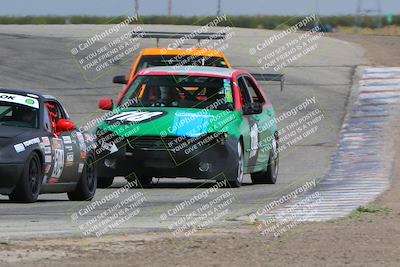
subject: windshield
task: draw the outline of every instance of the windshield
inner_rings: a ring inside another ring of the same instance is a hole
[[[137,72],[143,69],[151,67],[164,66],[208,66],[228,68],[227,64],[223,58],[219,57],[193,56],[169,55],[171,56],[143,56],[140,61],[140,62],[136,71]]]
[[[121,105],[133,107],[171,107],[194,108],[217,110],[233,109],[233,96],[231,79],[227,78],[196,76],[174,76],[160,75],[158,76],[139,76],[133,83],[122,100]]]
[[[13,103],[5,102],[0,102],[0,126],[11,126],[18,127],[35,128],[39,128],[39,109],[33,108],[23,105]]]

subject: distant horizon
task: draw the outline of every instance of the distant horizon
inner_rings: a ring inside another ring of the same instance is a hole
[[[79,14],[74,14],[56,15],[52,14],[30,15],[1,15],[0,13],[0,17],[17,17],[15,18],[22,17],[73,17],[77,16],[82,17],[114,17],[118,16],[125,17],[131,14],[123,14],[114,16],[108,15],[101,15]],[[227,16],[236,16],[234,17],[242,16],[246,17],[267,16],[265,17],[274,16],[280,17],[291,16],[304,16],[309,15],[314,13],[310,13],[306,14],[233,14],[235,15],[230,14],[226,14]],[[173,17],[195,17],[193,16],[202,17],[209,17],[216,16],[216,14],[193,15],[184,15],[172,14]],[[338,17],[351,16],[355,16],[358,14],[352,14],[329,15],[316,14],[320,17]],[[143,15],[139,14],[139,16],[145,17],[156,16],[165,17],[169,16],[165,14],[149,14]],[[396,14],[389,14],[395,16],[400,16],[400,13]],[[376,16],[374,15],[365,15],[368,16]],[[381,16],[387,16],[382,14]],[[225,15],[225,14],[221,14],[221,15]]]
[[[119,16],[126,16],[134,13],[134,0],[115,0],[111,1],[101,0],[37,0],[33,1],[19,0],[13,0],[13,2],[2,3],[2,7],[0,10],[0,16],[108,16],[112,17]],[[221,13],[230,16],[302,16],[315,13],[319,16],[338,16],[355,15],[357,7],[357,0],[337,1],[315,0],[282,0],[278,1],[268,0],[249,0],[245,2],[237,0],[222,0]],[[217,0],[203,0],[199,2],[192,0],[173,0],[172,13],[173,16],[215,16],[217,12]],[[154,16],[167,15],[168,11],[168,0],[139,0],[139,16]],[[396,0],[381,0],[381,15],[400,15],[400,1]],[[363,0],[363,9],[374,10],[378,10],[377,1],[373,0]]]

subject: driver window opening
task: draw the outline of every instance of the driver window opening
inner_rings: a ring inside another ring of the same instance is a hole
[[[45,105],[47,109],[48,115],[50,122],[51,129],[52,133],[53,133],[58,136],[61,134],[57,132],[56,128],[57,124],[60,119],[64,119],[64,116],[60,108],[57,103],[48,101],[48,102],[45,103]]]
[[[238,84],[240,91],[241,101],[241,105],[242,109],[243,109],[245,105],[251,103],[250,97],[247,90],[247,86],[245,81],[243,77],[239,77],[238,80]]]
[[[246,84],[252,101],[254,103],[265,103],[265,100],[258,90],[258,89],[254,83],[250,78],[246,76],[245,79]]]

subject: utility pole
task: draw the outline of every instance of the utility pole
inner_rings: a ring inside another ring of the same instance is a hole
[[[136,15],[140,14],[139,13],[139,0],[135,0],[134,7],[135,16]]]
[[[168,16],[172,16],[172,0],[168,0]]]
[[[319,0],[315,0],[315,10],[314,14],[318,19],[319,9]],[[314,27],[319,26],[319,22],[317,18],[314,22]],[[322,28],[322,25],[321,26]]]
[[[217,15],[218,17],[221,16],[221,0],[218,0],[217,11]]]
[[[358,0],[357,3],[356,14],[357,12],[356,21],[356,26],[361,27],[364,20],[364,16],[373,16],[375,19],[375,27],[378,28],[382,27],[382,20],[381,22],[382,15],[381,4],[381,0],[376,0],[375,2],[376,6],[375,10],[374,8],[364,8],[364,1],[362,0]]]
[[[381,28],[382,26],[382,15],[381,2],[380,0],[376,0],[377,2],[377,13],[378,13],[376,17],[376,27]]]

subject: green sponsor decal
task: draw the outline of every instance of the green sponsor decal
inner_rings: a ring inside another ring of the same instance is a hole
[[[29,105],[34,105],[34,101],[30,99],[28,99],[24,102]]]

